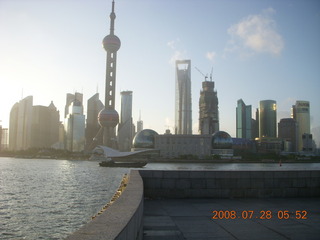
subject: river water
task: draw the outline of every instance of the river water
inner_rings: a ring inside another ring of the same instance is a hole
[[[98,162],[92,161],[55,160],[0,158],[0,239],[62,239],[79,228],[90,220],[105,204],[109,202],[119,185],[122,178],[125,173],[129,173],[129,169],[99,167]],[[301,170],[308,170],[315,169],[320,170],[320,163],[305,164],[301,163],[290,164],[286,163],[281,166],[277,163],[252,163],[248,164],[244,163],[205,164],[181,163],[149,163],[144,169],[169,170],[185,170],[189,169],[198,170],[208,169],[213,170]]]
[[[82,225],[90,221],[92,216],[96,214],[105,204],[109,202],[115,191],[118,187],[124,174],[129,171],[125,169],[115,169],[99,167],[98,162],[82,161],[56,160],[26,159],[20,159],[0,158],[0,239],[62,239],[79,228]]]

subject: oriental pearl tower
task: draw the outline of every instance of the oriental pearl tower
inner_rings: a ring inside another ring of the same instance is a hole
[[[115,97],[116,75],[116,68],[117,52],[120,48],[121,44],[120,40],[114,33],[114,24],[116,16],[114,12],[114,6],[115,4],[113,0],[112,5],[112,11],[110,15],[110,34],[105,37],[102,42],[103,46],[107,53],[106,66],[106,75],[105,98],[105,108],[99,112],[98,119],[99,123],[103,129],[103,145],[113,148],[117,148],[117,143],[115,133],[115,128],[119,122],[119,117],[118,113],[115,109]]]

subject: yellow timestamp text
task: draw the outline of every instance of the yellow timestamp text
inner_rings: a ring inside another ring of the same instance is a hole
[[[267,210],[263,210],[259,211],[249,210],[238,211],[232,210],[216,210],[212,211],[212,215],[213,213],[212,219],[274,219],[272,218],[281,219],[300,219],[304,220],[309,218],[307,217],[308,213],[306,210],[294,210],[296,211],[282,210],[275,211]]]

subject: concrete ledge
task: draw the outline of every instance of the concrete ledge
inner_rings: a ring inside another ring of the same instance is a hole
[[[130,174],[129,182],[126,188],[118,199],[101,214],[65,239],[69,240],[123,240],[134,239],[141,240],[143,235],[142,227],[143,228],[142,220],[143,218],[143,183],[138,171],[132,170]]]
[[[320,197],[320,170],[304,170],[282,171],[238,171],[184,170],[177,171],[165,170],[140,170],[141,177],[143,178],[144,188],[144,196],[152,198],[255,198],[278,197]]]

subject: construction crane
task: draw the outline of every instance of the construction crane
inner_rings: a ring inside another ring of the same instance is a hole
[[[205,80],[206,81],[207,81],[208,75],[209,74],[205,75],[196,67],[195,67],[198,72],[202,75],[204,76]]]
[[[212,67],[210,75],[210,80],[212,83],[212,79],[213,67]]]

